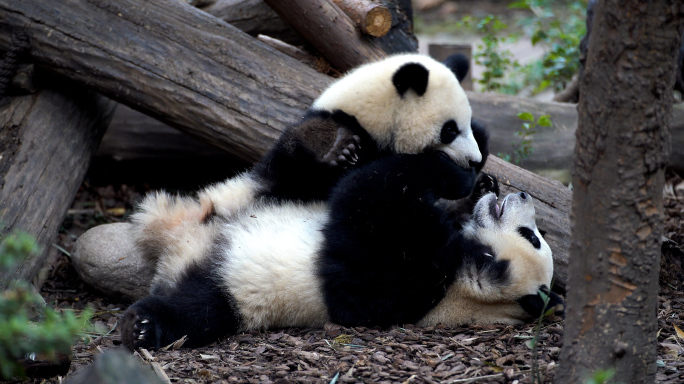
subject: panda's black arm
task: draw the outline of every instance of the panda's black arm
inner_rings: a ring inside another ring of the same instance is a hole
[[[545,307],[545,301],[539,291],[535,294],[526,295],[517,300],[518,303],[528,315],[533,318],[538,318],[548,311],[553,309],[553,313],[557,315],[562,315],[564,312],[564,299],[554,292],[549,290],[546,285],[543,285],[538,288],[549,300]]]

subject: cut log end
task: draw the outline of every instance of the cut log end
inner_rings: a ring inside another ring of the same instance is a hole
[[[365,20],[361,27],[364,33],[368,34],[375,37],[381,37],[388,33],[391,28],[392,22],[391,12],[385,7],[381,6],[377,6],[368,11]]]

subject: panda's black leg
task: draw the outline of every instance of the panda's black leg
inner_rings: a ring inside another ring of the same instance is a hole
[[[147,348],[160,348],[170,344],[187,335],[185,347],[199,347],[215,341],[229,333],[233,333],[239,328],[239,316],[234,309],[232,298],[214,281],[208,268],[194,267],[189,270],[187,275],[168,296],[153,295],[140,300],[132,305],[121,317],[121,339],[124,345],[131,350],[142,347]]]
[[[121,319],[121,338],[123,345],[132,350],[139,348],[153,348],[158,349],[172,343],[185,335],[184,330],[182,316],[171,302],[169,297],[159,296],[150,296],[137,302],[126,310]]]

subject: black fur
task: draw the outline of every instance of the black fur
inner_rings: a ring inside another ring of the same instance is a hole
[[[450,55],[444,62],[444,63],[456,76],[460,83],[467,75],[470,65],[467,56],[460,54]]]
[[[424,66],[418,63],[406,63],[396,71],[392,78],[393,83],[398,93],[402,98],[409,89],[414,90],[418,96],[422,96],[426,92],[428,84],[429,72]]]
[[[541,245],[541,242],[532,229],[525,227],[520,227],[516,230],[520,235],[532,244],[536,249],[540,249]]]
[[[482,160],[476,164],[471,164],[471,166],[475,167],[476,172],[480,172],[484,166],[488,157],[489,153],[489,149],[488,145],[489,139],[489,133],[486,128],[484,124],[476,120],[471,120],[471,128],[475,139],[478,145],[480,152],[482,156]]]
[[[440,198],[458,199],[469,195],[475,182],[475,170],[460,168],[441,152],[396,156],[377,161],[343,178],[334,190],[330,202],[331,210],[330,219],[323,231],[326,239],[319,263],[318,270],[323,282],[324,298],[333,322],[349,326],[388,326],[394,324],[415,323],[440,301],[464,263],[475,263],[481,271],[499,281],[507,280],[507,263],[496,263],[494,258],[483,255],[491,250],[465,238],[458,232],[454,232],[450,216],[434,204]]]
[[[164,295],[152,295],[138,301],[126,310],[121,319],[122,344],[132,350],[139,348],[160,348],[172,343],[186,335],[187,339],[183,346],[188,347],[199,347],[215,341],[227,334],[236,332],[241,322],[232,297],[219,287],[213,277],[213,264],[207,261],[199,265],[194,265],[188,269],[187,274],[176,288]]]
[[[539,286],[539,290],[550,299],[545,308],[544,299],[540,293],[527,295],[517,300],[518,304],[523,308],[528,315],[533,318],[538,318],[543,315],[545,311],[552,310],[554,314],[559,315],[564,314],[564,300],[559,295],[552,291],[550,291],[546,285]]]
[[[321,154],[312,147],[322,140],[318,136],[327,134],[330,145],[325,147],[332,147],[337,129],[345,129],[358,136],[363,144],[359,151],[359,160],[356,166],[372,161],[383,154],[370,136],[361,126],[355,118],[341,111],[330,112],[326,111],[309,111],[305,117],[304,122],[285,131],[273,147],[254,168],[256,174],[265,185],[261,195],[282,200],[295,200],[302,201],[323,200],[327,199],[331,188],[348,170],[343,167],[335,167],[326,162],[321,161]],[[307,123],[311,126],[303,128]]]

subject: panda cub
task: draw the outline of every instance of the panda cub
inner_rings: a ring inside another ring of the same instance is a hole
[[[200,191],[197,198],[179,197],[160,192],[148,195],[140,205],[139,212],[132,216],[133,229],[132,235],[141,253],[157,265],[158,274],[154,278],[154,286],[162,288],[169,282],[173,285],[185,267],[204,255],[220,229],[214,222],[215,217],[226,218],[260,198],[268,198],[280,201],[306,201],[326,200],[333,185],[351,169],[392,154],[415,154],[428,150],[441,150],[462,167],[473,167],[479,172],[488,154],[487,133],[483,127],[471,121],[471,110],[467,97],[460,84],[469,69],[466,57],[454,55],[443,64],[421,54],[400,54],[359,67],[335,82],[315,101],[302,121],[286,130],[268,153],[251,170]]]
[[[460,167],[445,151],[438,150],[418,154],[390,156],[352,170],[333,188],[329,203],[257,202],[222,220],[211,250],[186,268],[178,282],[161,293],[152,295],[133,304],[121,317],[122,343],[129,348],[160,348],[186,335],[188,348],[206,345],[226,335],[248,330],[284,327],[322,327],[328,320],[346,326],[386,326],[411,323],[426,326],[440,323],[449,326],[476,323],[519,323],[540,315],[544,306],[540,290],[551,297],[550,308],[562,305],[561,298],[549,291],[553,269],[551,250],[536,228],[534,207],[531,197],[524,193],[508,195],[498,207],[496,193],[489,193],[477,201],[472,217],[455,231],[454,217],[435,203],[440,199],[458,199],[468,196],[475,182],[475,170]]]

